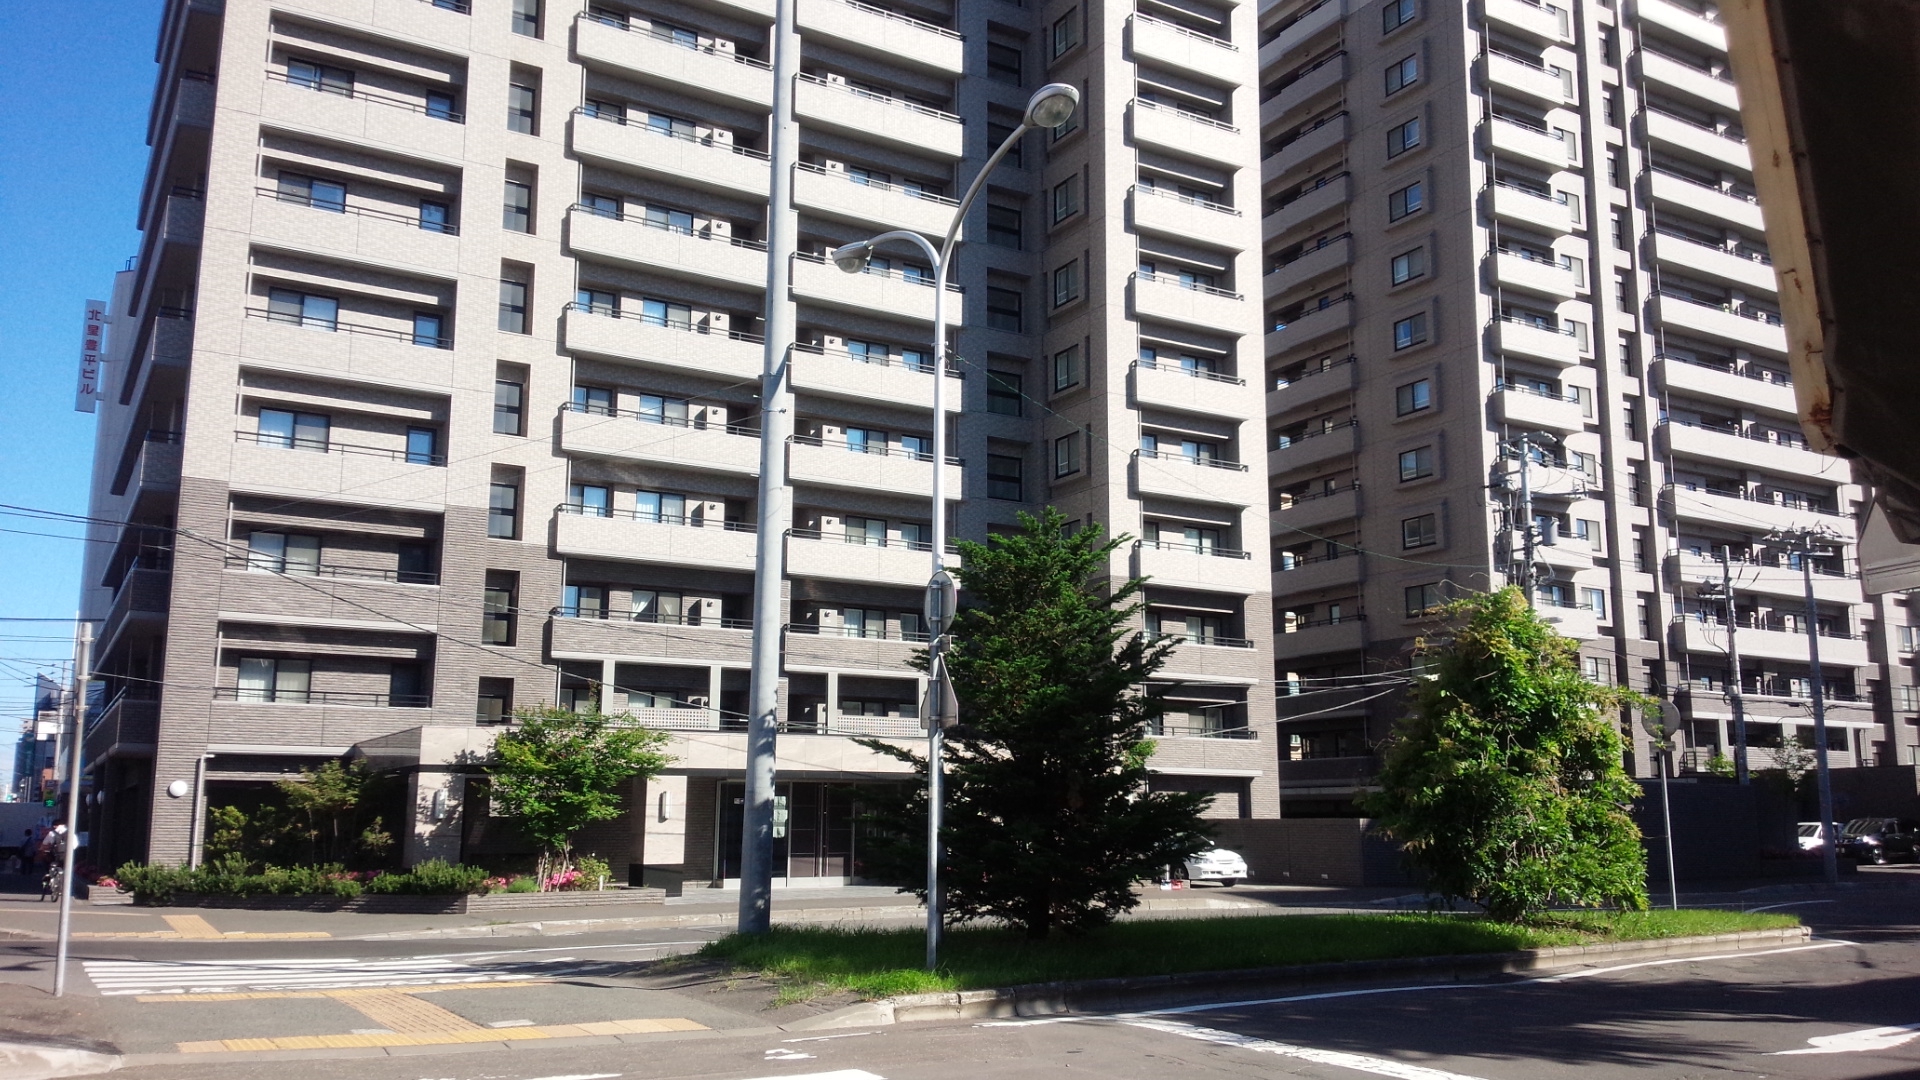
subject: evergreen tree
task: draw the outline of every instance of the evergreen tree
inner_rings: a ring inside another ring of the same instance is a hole
[[[1589,682],[1579,673],[1577,643],[1558,634],[1528,607],[1520,590],[1511,587],[1453,602],[1441,611],[1451,625],[1447,641],[1417,646],[1426,663],[1414,684],[1412,713],[1398,724],[1379,778],[1383,789],[1365,804],[1386,833],[1399,842],[1408,861],[1425,875],[1430,893],[1480,905],[1496,918],[1513,920],[1555,903],[1645,909],[1646,857],[1627,809],[1639,791],[1623,769],[1623,742],[1613,719],[1622,709],[1652,704],[1638,694]]]
[[[513,726],[497,735],[488,765],[492,799],[543,847],[537,872],[543,887],[552,876],[573,868],[572,835],[587,824],[617,818],[621,811],[621,791],[632,778],[654,778],[673,760],[660,750],[671,738],[666,732],[640,727],[628,717],[602,715],[597,709],[584,713],[550,706],[515,710]]]
[[[1149,792],[1147,762],[1154,748],[1145,731],[1166,706],[1146,685],[1173,649],[1129,625],[1142,608],[1139,578],[1110,589],[1108,563],[1122,539],[1105,539],[1097,527],[1071,531],[1068,519],[1050,508],[1042,518],[1023,514],[1019,533],[991,536],[989,544],[962,542],[959,580],[965,594],[948,657],[962,718],[945,743],[947,779],[942,873],[946,910],[956,922],[991,917],[1021,927],[1031,939],[1044,939],[1056,928],[1075,933],[1103,925],[1138,903],[1132,888],[1209,845],[1201,814],[1207,794]],[[925,757],[868,739],[864,744],[914,765],[921,783],[867,792],[869,836],[864,845],[864,872],[925,897]]]

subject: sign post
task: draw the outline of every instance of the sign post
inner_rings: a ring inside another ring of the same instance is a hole
[[[1669,764],[1675,743],[1674,738],[1683,723],[1680,708],[1671,701],[1663,701],[1658,714],[1648,710],[1642,710],[1642,727],[1651,738],[1656,751],[1661,783],[1663,822],[1671,909],[1678,910],[1677,883],[1674,850],[1673,827],[1668,785]]]

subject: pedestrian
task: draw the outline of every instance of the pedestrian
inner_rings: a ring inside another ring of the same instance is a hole
[[[38,862],[41,869],[43,897],[50,896],[58,900],[60,889],[66,885],[63,879],[55,876],[65,868],[63,863],[68,835],[66,824],[62,823],[56,825],[43,836],[38,847]]]

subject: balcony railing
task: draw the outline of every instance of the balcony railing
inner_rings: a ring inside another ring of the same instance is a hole
[[[470,14],[470,4],[465,0],[421,0],[433,7],[461,14]]]
[[[717,628],[727,630],[752,630],[752,620],[733,618],[705,618],[697,614],[673,614],[656,612],[611,610],[604,607],[562,606],[554,606],[549,613],[551,617],[680,626]]]
[[[1738,500],[1824,516],[1847,518],[1853,516],[1828,506],[1824,500],[1816,500],[1802,496],[1777,499],[1767,495],[1751,493],[1737,488],[1726,488],[1688,483],[1667,485],[1669,489],[1703,493],[1717,497]]]
[[[1277,632],[1283,634],[1293,633],[1306,629],[1328,626],[1340,625],[1351,622],[1364,622],[1366,617],[1363,613],[1349,614],[1319,619],[1283,620],[1278,624]]]
[[[1283,210],[1294,203],[1346,178],[1350,177],[1350,172],[1344,170],[1333,175],[1318,178],[1309,186],[1303,185],[1298,189],[1275,202],[1266,212],[1270,214]]]
[[[1801,436],[1783,432],[1773,432],[1758,428],[1748,430],[1736,425],[1728,427],[1670,417],[1660,418],[1659,424],[1691,428],[1786,448],[1813,452]]]
[[[1276,260],[1265,273],[1269,274],[1276,273],[1284,268],[1309,257],[1343,240],[1349,240],[1352,236],[1351,231],[1323,238],[1312,248],[1303,248],[1292,257],[1283,261]]]
[[[694,228],[650,219],[643,216],[631,216],[582,203],[574,203],[569,208],[594,216],[631,223],[680,235],[688,236],[717,243],[724,242],[731,246],[755,251],[764,252],[767,246],[765,242],[734,237],[716,237],[703,234]]]
[[[1320,1],[1304,8],[1300,11],[1277,25],[1267,34],[1265,43],[1276,39],[1285,31],[1335,0],[1318,0]]]
[[[1228,132],[1237,133],[1240,129],[1233,125],[1202,114],[1142,98],[1134,98],[1135,105],[1156,111],[1169,113],[1194,122]]]
[[[878,445],[812,436],[795,435],[790,438],[793,444],[840,449],[853,453],[882,456],[901,457],[914,461],[931,462],[933,458],[930,452],[913,450],[889,443]],[[948,465],[964,466],[964,459],[949,456],[946,461]]]
[[[383,338],[435,349],[452,349],[454,340],[450,337],[425,335],[409,330],[352,323],[337,319],[326,319],[259,308],[247,308],[246,317],[263,319],[272,322],[329,332],[341,332]]]
[[[1276,319],[1270,328],[1270,332],[1281,332],[1293,323],[1343,303],[1351,303],[1355,297],[1349,292],[1328,299],[1325,303],[1315,307],[1304,308],[1290,315]]]
[[[726,434],[758,439],[761,433],[757,427],[733,424],[714,424],[639,410],[626,410],[608,406],[600,406],[577,402],[566,402],[559,407],[560,413],[573,413],[633,420],[637,422],[699,430],[722,431]]]
[[[1274,450],[1283,450],[1299,442],[1330,435],[1345,429],[1358,427],[1358,420],[1350,419],[1326,427],[1307,429],[1295,434],[1276,434]]]
[[[1255,643],[1249,639],[1213,634],[1162,633],[1149,635],[1149,640],[1155,643],[1170,642],[1179,645],[1247,649],[1253,648]]]
[[[330,95],[365,101],[409,111],[432,118],[457,123],[464,123],[464,115],[449,108],[437,107],[422,101],[417,101],[351,86],[328,85],[314,80],[292,76],[283,71],[269,69],[266,74],[269,81],[281,82],[299,89],[305,89]]]
[[[1793,384],[1789,374],[1763,368],[1740,368],[1737,361],[1731,360],[1715,362],[1668,353],[1656,353],[1655,358],[1701,368],[1773,385],[1791,388]]]
[[[833,81],[802,72],[797,76],[798,80],[850,95],[909,110],[931,117],[954,123],[963,123],[961,117],[927,105],[887,94],[854,86],[848,83]]]
[[[1190,738],[1201,738],[1254,741],[1258,739],[1257,730],[1246,726],[1232,727],[1218,727],[1201,724],[1181,723],[1161,720],[1149,722],[1146,726],[1147,734],[1151,737]]]
[[[1164,540],[1144,540],[1136,542],[1142,547],[1158,550],[1176,551],[1230,559],[1246,560],[1250,558],[1250,553],[1243,550],[1227,548],[1212,544]]]
[[[1576,332],[1570,327],[1559,327],[1544,319],[1540,319],[1501,314],[1496,314],[1492,322],[1514,324],[1549,333],[1553,333],[1569,337],[1576,337]]]
[[[307,452],[348,454],[376,457],[429,466],[446,466],[446,456],[440,453],[418,454],[405,449],[378,447],[293,436],[285,436],[258,431],[236,430],[236,441],[277,448]]]
[[[1735,627],[1743,629],[1805,635],[1807,628],[1803,625],[1791,625],[1782,619],[1763,619],[1743,614],[1735,620]],[[1726,623],[1724,613],[1704,610],[1683,610],[1672,617],[1675,623],[1688,621],[1723,627]],[[1857,635],[1836,627],[1816,626],[1816,632],[1819,638],[1841,640],[1865,640],[1864,635]]]
[[[1194,456],[1176,452],[1163,452],[1144,448],[1134,452],[1139,456],[1146,459],[1175,462],[1196,466],[1243,472],[1248,471],[1248,466],[1243,463],[1202,456]]]
[[[262,554],[258,555],[236,555],[225,557],[225,568],[294,577],[311,576],[390,582],[403,584],[438,585],[438,574],[431,571],[407,571],[326,563],[305,566]]]
[[[1575,395],[1563,395],[1545,391],[1533,386],[1497,380],[1493,387],[1495,391],[1513,392],[1529,395],[1547,400],[1571,403],[1578,403],[1580,399]]]
[[[213,700],[247,703],[339,705],[375,708],[427,708],[431,706],[430,696],[423,694],[394,694],[368,692],[282,689],[269,687],[214,687]]]
[[[452,223],[427,221],[416,215],[410,215],[364,206],[315,200],[312,196],[270,187],[256,187],[257,196],[334,213],[347,214],[392,222],[426,231],[458,236],[458,227]]]
[[[958,32],[884,8],[860,2],[856,0],[833,0],[846,6],[872,15],[912,26],[923,31],[955,40],[964,41],[964,36]]]
[[[771,64],[712,45],[689,41],[667,30],[657,29],[651,26],[635,27],[626,18],[591,9],[576,16],[578,20],[590,21],[614,29],[646,36],[674,46],[726,59],[759,70],[771,70]]]
[[[837,173],[849,183],[882,191],[888,191],[949,207],[957,207],[957,200],[916,187],[869,179],[859,178],[849,173]],[[800,162],[796,167],[801,171],[832,177],[836,175],[836,171],[812,163]]]
[[[1347,54],[1343,48],[1285,77],[1274,86],[1272,92],[1264,94],[1261,100],[1266,101],[1283,94],[1286,89],[1320,68],[1343,60]]]
[[[619,518],[675,526],[714,529],[729,532],[754,533],[756,529],[755,523],[740,521],[718,521],[695,517],[682,513],[670,513],[636,509],[619,509],[579,503],[567,502],[556,506],[556,513],[607,518]]]
[[[1243,299],[1243,294],[1189,280],[1184,280],[1177,275],[1156,273],[1145,271],[1136,271],[1136,276],[1139,280],[1172,285],[1189,290],[1233,300]]]
[[[1653,165],[1649,167],[1652,172],[1713,193],[1748,202],[1758,204],[1757,194],[1737,189],[1728,190],[1717,184],[1703,181],[1672,170]]]
[[[765,152],[734,144],[729,141],[715,138],[711,135],[701,136],[693,133],[655,127],[650,124],[630,124],[625,116],[578,107],[571,111],[573,116],[613,123],[620,126],[631,126],[645,133],[670,138],[703,146],[721,148],[735,154],[757,160],[769,160]]]
[[[1681,124],[1718,137],[1743,144],[1747,142],[1743,130],[1731,125],[1723,130],[1675,112],[1652,105],[1644,106],[1647,113],[1661,116]]]
[[[1136,193],[1180,202],[1214,212],[1236,217],[1240,216],[1240,211],[1229,205],[1157,187],[1136,184],[1129,189]]]
[[[824,626],[813,623],[790,623],[785,628],[792,633],[825,637],[839,637],[854,639],[900,641],[925,644],[931,636],[924,632],[899,630],[891,628],[879,629],[862,627]]]
[[[1155,370],[1234,385],[1245,385],[1245,379],[1208,370],[1197,367],[1189,367],[1179,363],[1161,363],[1156,360],[1138,359],[1132,362],[1133,367],[1149,370]]]
[[[1311,491],[1297,495],[1281,492],[1278,497],[1283,501],[1282,505],[1276,506],[1274,510],[1283,511],[1302,504],[1358,492],[1360,484],[1357,480],[1347,485],[1328,490]]]
[[[915,541],[898,538],[874,537],[861,533],[850,533],[843,531],[826,531],[816,528],[797,527],[789,530],[788,536],[797,539],[823,541],[838,541],[857,546],[893,548],[931,553],[932,547],[930,541]],[[947,544],[948,553],[958,553],[958,542],[950,539]]]
[[[1746,259],[1764,265],[1772,266],[1772,261],[1768,252],[1746,244],[1738,244],[1731,248],[1701,240],[1696,237],[1669,227],[1655,226],[1652,231],[1658,235],[1710,251]]]
[[[1329,362],[1323,367],[1304,369],[1299,375],[1289,379],[1279,375],[1274,376],[1272,390],[1279,390],[1304,381],[1314,376],[1335,372],[1345,365],[1357,362],[1357,356],[1349,355]]]
[[[1310,124],[1304,126],[1287,135],[1278,137],[1266,148],[1263,158],[1270,157],[1285,150],[1289,146],[1324,126],[1338,122],[1350,115],[1344,110],[1317,119]]]
[[[1213,46],[1238,52],[1237,46],[1226,39],[1142,12],[1135,12],[1134,17],[1138,20],[1154,24]]]
[[[870,353],[856,354],[849,350],[808,343],[797,343],[792,347],[797,351],[817,355],[831,355],[846,358],[849,362],[884,367],[896,367],[924,374],[931,374],[932,364],[930,360],[910,359],[905,355],[896,356],[890,353],[883,356]],[[957,356],[949,357],[948,378],[964,378],[964,373],[958,368],[959,360]]]
[[[935,283],[935,277],[933,271],[914,268],[904,269],[884,268],[868,265],[861,273],[895,279],[911,284],[932,288]],[[807,262],[824,265],[830,262],[828,255],[805,252],[796,252],[795,258]],[[962,291],[958,285],[950,282],[947,286],[949,293],[958,293]]]
[[[662,316],[653,316],[574,301],[566,304],[564,309],[602,317],[627,320],[677,331],[703,335],[723,336],[731,340],[757,344],[765,343],[762,335],[736,331],[720,331],[689,321],[684,323]]]

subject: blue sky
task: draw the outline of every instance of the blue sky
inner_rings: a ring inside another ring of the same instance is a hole
[[[87,299],[107,299],[113,274],[138,250],[133,218],[146,159],[145,118],[154,79],[153,53],[161,0],[64,0],[0,8],[0,99],[11,103],[0,115],[0,503],[85,513],[94,420],[72,410],[82,312]],[[81,542],[0,532],[0,617],[71,616],[77,597]],[[70,625],[0,621],[0,772],[10,771],[13,734],[31,699],[30,671],[71,653],[70,644],[30,638],[70,635]],[[0,515],[0,528],[72,534],[72,528]]]

